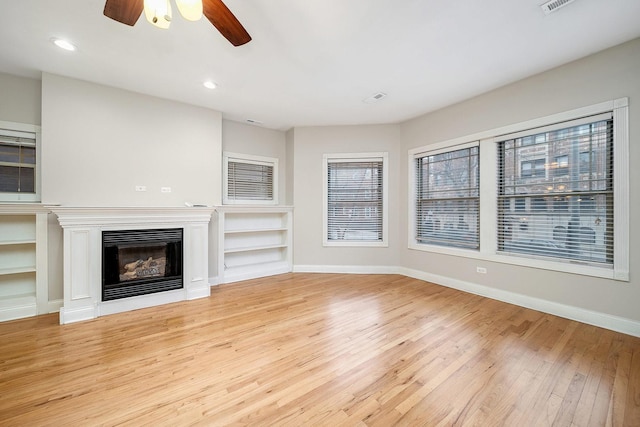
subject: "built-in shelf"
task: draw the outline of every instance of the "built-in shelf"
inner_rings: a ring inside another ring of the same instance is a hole
[[[265,245],[235,248],[225,249],[224,252],[227,253],[233,253],[244,252],[257,251],[274,249],[279,248],[286,248],[289,246],[286,244],[276,244],[272,245]]]
[[[47,222],[48,210],[40,204],[24,203],[0,203],[0,321],[8,320],[48,313],[47,260]]]
[[[292,222],[292,207],[274,206],[233,206],[217,207],[218,217],[218,282],[226,283],[288,272],[292,270],[291,230]]]
[[[276,232],[287,231],[289,230],[285,227],[281,227],[277,228],[268,228],[258,229],[260,228],[254,229],[245,229],[225,230],[225,234],[246,233],[257,233],[272,232],[270,231]]]
[[[22,245],[35,244],[36,240],[34,239],[32,240],[12,240],[0,241],[0,246],[7,246]]]
[[[18,274],[35,272],[37,271],[36,266],[24,266],[20,267],[8,267],[0,268],[0,276],[7,275],[13,275]]]

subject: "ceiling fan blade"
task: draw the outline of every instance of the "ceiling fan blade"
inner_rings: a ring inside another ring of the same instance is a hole
[[[239,21],[221,0],[203,0],[203,13],[207,18],[219,31],[227,40],[235,46],[239,46],[247,43],[251,41],[251,37]]]
[[[144,6],[144,0],[106,0],[104,11],[104,15],[110,18],[127,25],[132,26],[135,24],[142,13]]]

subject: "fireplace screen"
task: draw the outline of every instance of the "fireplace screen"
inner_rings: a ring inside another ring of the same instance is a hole
[[[163,229],[159,230],[137,230],[103,231],[103,273],[102,296],[103,301],[182,288],[182,229]]]

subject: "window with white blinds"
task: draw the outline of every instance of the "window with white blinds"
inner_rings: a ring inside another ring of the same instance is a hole
[[[416,243],[473,249],[479,249],[479,146],[475,145],[446,151],[418,154],[415,159],[416,196],[415,239]]]
[[[0,126],[0,200],[21,200],[34,201],[37,197],[37,146],[36,133],[3,128],[6,126]]]
[[[370,154],[344,155],[324,155],[325,173],[325,245],[340,244],[379,245],[386,244],[386,176],[386,153],[376,153],[377,155]]]
[[[613,264],[614,238],[614,204],[613,181],[614,173],[613,150],[613,118],[611,112],[574,121],[506,136],[498,144],[498,250],[507,254],[528,257],[547,257],[578,261],[591,264]]]
[[[630,166],[629,109],[628,98],[621,98],[480,132],[408,150],[408,245],[410,249],[475,259],[625,281],[629,281]]]
[[[225,154],[224,203],[273,204],[277,203],[277,159],[253,156],[234,154]]]

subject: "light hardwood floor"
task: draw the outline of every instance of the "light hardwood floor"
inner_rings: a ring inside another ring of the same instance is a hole
[[[214,287],[210,298],[173,304],[109,316],[85,322],[60,326],[56,314],[0,323],[0,426],[192,425],[389,426],[395,425],[562,426],[640,426],[640,339],[401,276],[387,275],[289,274]]]

